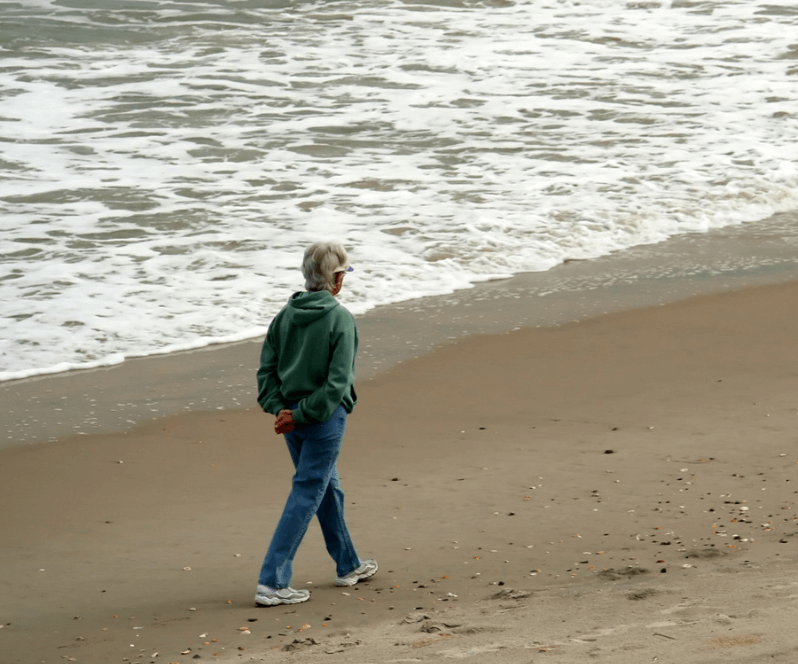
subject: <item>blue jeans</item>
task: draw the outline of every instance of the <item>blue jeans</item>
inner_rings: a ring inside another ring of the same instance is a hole
[[[336,563],[338,577],[346,576],[361,564],[350,537],[344,518],[344,494],[341,489],[336,464],[344,435],[347,413],[343,406],[339,406],[326,422],[298,428],[284,436],[296,470],[293,478],[292,489],[272,539],[261,570],[258,583],[276,589],[288,587],[291,581],[293,560],[313,516],[318,515],[327,550]]]

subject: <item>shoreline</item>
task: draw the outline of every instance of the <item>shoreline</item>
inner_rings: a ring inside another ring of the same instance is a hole
[[[791,626],[797,617],[798,463],[792,439],[798,410],[793,342],[798,332],[798,280],[602,315],[575,323],[462,338],[361,382],[361,400],[350,422],[340,464],[351,529],[361,557],[377,557],[382,569],[376,578],[351,589],[337,589],[318,529],[312,526],[296,559],[294,586],[314,589],[310,603],[288,607],[253,608],[254,578],[291,481],[288,455],[256,409],[180,414],[145,423],[128,432],[85,436],[3,450],[0,479],[5,495],[0,524],[8,542],[0,551],[0,639],[10,664],[37,662],[181,662],[202,659],[221,662],[324,661],[356,663],[393,659],[459,658],[482,652],[486,661],[527,662],[532,653],[553,652],[569,664],[594,656],[631,664],[650,652],[666,661],[707,662],[705,648],[719,648],[719,661],[792,662],[798,649]]]
[[[523,273],[506,280],[487,282],[450,294],[378,307],[357,318],[361,341],[357,365],[358,380],[368,379],[434,349],[470,335],[503,333],[523,327],[554,326],[603,314],[677,301],[688,297],[798,279],[798,212],[781,214],[762,221],[708,232],[682,235],[657,244],[641,246],[588,261],[571,261],[546,272]],[[4,426],[0,427],[0,449],[61,439],[68,436],[129,431],[138,425],[178,413],[233,410],[254,407],[254,377],[262,339],[175,353],[130,359],[117,366],[38,376],[0,383],[0,392],[6,405]]]

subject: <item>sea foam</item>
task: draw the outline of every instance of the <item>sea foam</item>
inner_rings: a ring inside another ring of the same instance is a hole
[[[0,380],[116,363],[126,358],[260,336],[291,292],[303,288],[299,267],[303,247],[318,239],[336,239],[347,245],[356,271],[348,277],[343,302],[356,314],[381,304],[464,289],[476,282],[550,268],[564,260],[593,257],[681,234],[763,219],[777,212],[798,209],[795,13],[789,2],[454,2],[252,2],[154,3],[123,0],[106,10],[78,0],[68,5],[42,0],[6,8],[0,32],[0,132],[3,184],[0,199],[0,326]]]

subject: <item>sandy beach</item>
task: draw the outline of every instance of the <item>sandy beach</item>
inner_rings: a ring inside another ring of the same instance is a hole
[[[798,122],[798,4],[785,2],[515,2],[511,0],[415,0],[331,3],[241,0],[14,0],[1,3],[0,173],[0,664],[406,664],[467,660],[483,664],[798,664]],[[313,286],[302,270],[304,250],[316,242],[340,242],[348,253],[334,267],[349,268],[338,299],[357,323],[356,408],[349,419],[339,463],[349,528],[360,558],[380,561],[378,574],[353,587],[335,587],[336,571],[314,521],[294,562],[292,586],[312,593],[308,603],[267,608],[255,606],[258,572],[291,488],[293,469],[284,440],[257,404],[256,374],[266,329],[294,292]]]
[[[337,588],[318,528],[312,526],[297,558],[292,586],[312,589],[311,602],[293,607],[257,608],[253,602],[255,577],[290,484],[290,462],[281,440],[270,432],[271,418],[253,409],[193,412],[151,421],[126,432],[81,436],[2,450],[0,467],[3,507],[0,517],[0,650],[3,664],[82,662],[402,662],[472,658],[481,662],[794,662],[798,656],[798,548],[797,359],[798,281],[684,299],[675,303],[594,317],[577,323],[462,338],[359,383],[360,402],[351,418],[339,466],[348,500],[348,520],[361,557],[377,557],[382,569],[374,579],[349,589]]]

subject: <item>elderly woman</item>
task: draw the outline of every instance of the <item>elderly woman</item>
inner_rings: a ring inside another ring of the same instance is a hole
[[[344,433],[347,415],[351,412],[357,399],[354,387],[354,362],[358,341],[353,316],[335,300],[343,285],[344,274],[352,271],[344,248],[337,244],[316,242],[305,251],[302,268],[307,291],[294,293],[270,325],[262,350],[260,368],[257,375],[259,392],[258,401],[265,412],[276,415],[274,432],[284,435],[295,468],[292,489],[268,550],[260,573],[255,602],[264,606],[299,603],[309,599],[309,591],[290,589],[293,559],[313,516],[318,516],[327,550],[337,565],[336,586],[349,586],[374,575],[378,568],[375,560],[359,560],[344,520],[344,495],[341,489],[336,464]]]

